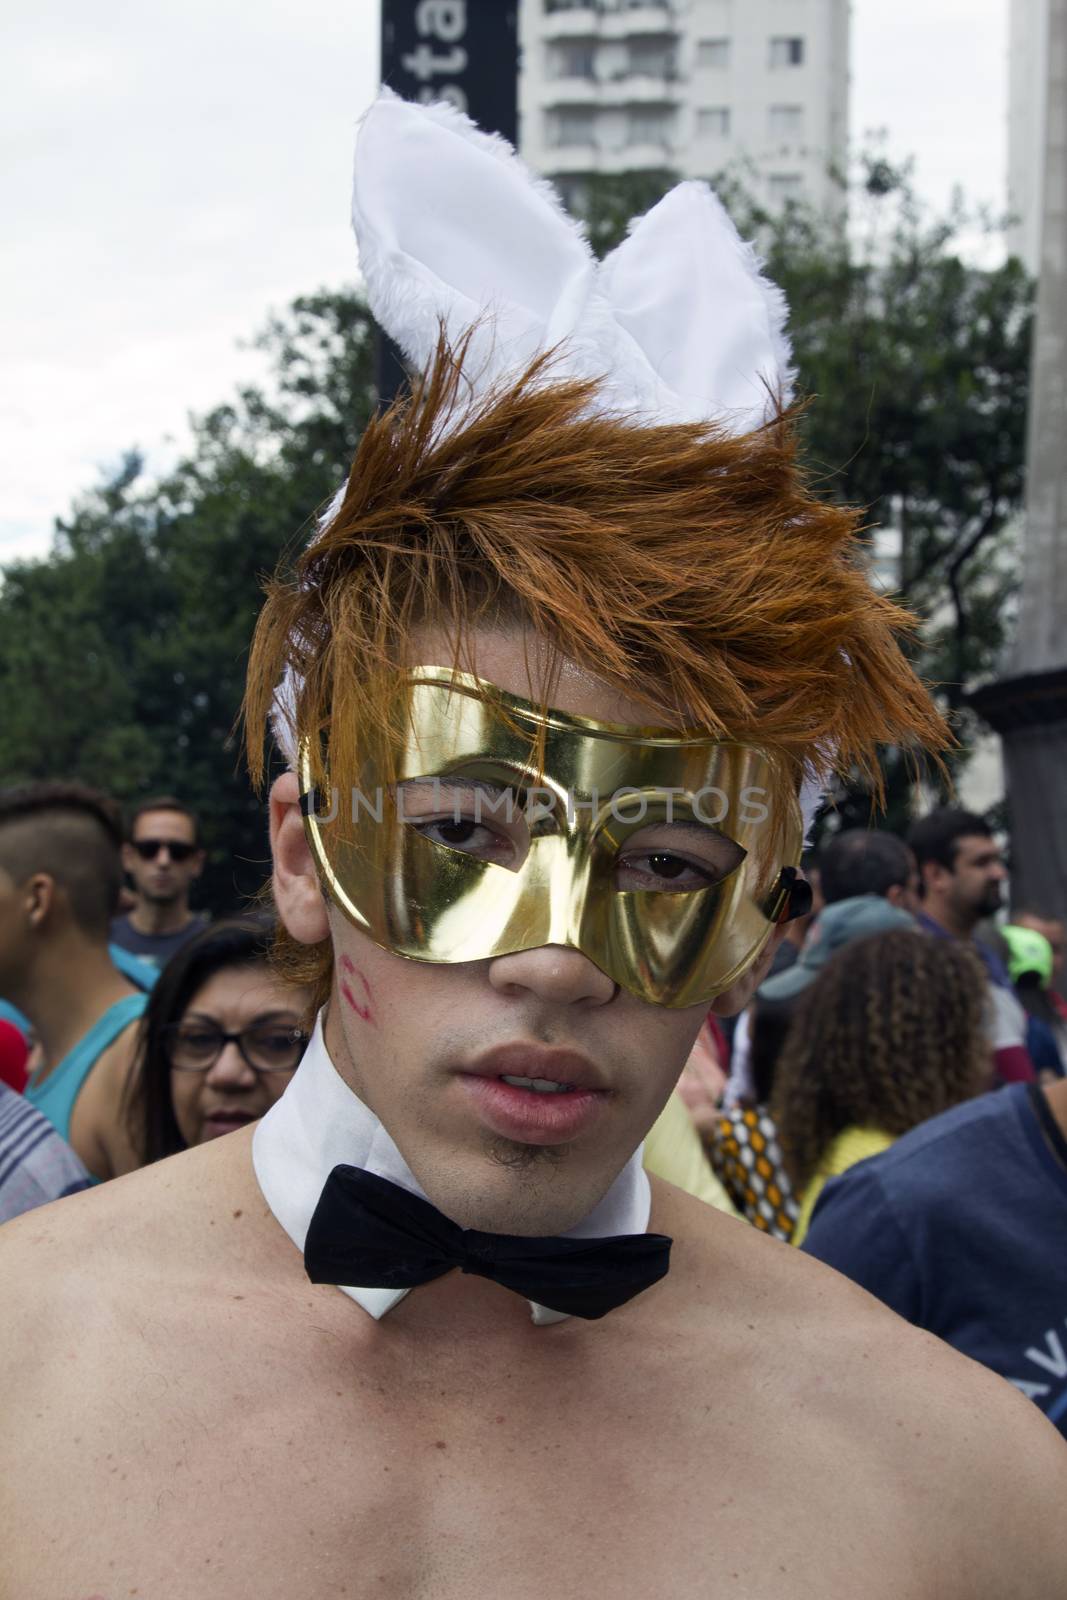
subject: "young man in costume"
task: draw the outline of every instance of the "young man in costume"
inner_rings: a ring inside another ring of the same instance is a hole
[[[740,1005],[768,962],[801,848],[800,781],[829,760],[872,762],[875,739],[933,738],[937,725],[890,636],[900,617],[848,564],[853,518],[812,500],[797,472],[788,423],[760,421],[780,378],[780,311],[706,191],[686,185],[654,210],[599,273],[579,235],[501,144],[449,110],[382,100],[364,123],[357,163],[356,222],[372,305],[427,377],[409,406],[374,423],[293,584],[274,586],[255,643],[248,703],[253,752],[280,673],[276,726],[294,767],[271,792],[276,900],[289,933],[288,961],[326,1000],[319,1029],[290,1088],[262,1123],[11,1227],[4,1270],[11,1294],[0,1411],[7,1419],[3,1592],[38,1596],[323,1597],[850,1596],[1049,1600],[1066,1571],[1061,1440],[1009,1387],[906,1326],[834,1274],[641,1174],[639,1144],[673,1086],[708,1008]]]

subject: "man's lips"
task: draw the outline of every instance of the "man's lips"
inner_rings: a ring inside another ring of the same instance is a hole
[[[606,1092],[608,1087],[602,1074],[593,1062],[578,1052],[534,1043],[514,1042],[491,1050],[457,1069],[462,1075],[485,1078],[499,1078],[511,1076],[545,1080],[595,1092]]]
[[[496,1048],[457,1070],[457,1078],[480,1120],[495,1135],[518,1142],[532,1144],[559,1144],[569,1142],[587,1131],[603,1112],[611,1094],[594,1064],[578,1053],[534,1044],[515,1044]],[[520,1078],[545,1081],[567,1086],[566,1092],[546,1092],[506,1082],[504,1078]]]

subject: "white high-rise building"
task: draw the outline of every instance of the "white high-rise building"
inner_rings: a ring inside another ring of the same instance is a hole
[[[755,198],[775,208],[790,197],[808,199],[821,209],[840,210],[843,196],[829,169],[843,170],[847,159],[849,0],[522,0],[520,11],[522,62],[519,84],[520,145],[527,162],[573,193],[587,175],[665,169],[686,176],[711,177],[729,168],[741,171]]]
[[[1040,260],[1042,203],[1045,145],[1047,80],[1046,67],[1049,23],[1048,0],[1012,0],[1010,30],[1010,61],[1008,127],[1008,208],[1013,219],[1008,235],[1009,252],[1019,256],[1031,274],[1037,275]]]

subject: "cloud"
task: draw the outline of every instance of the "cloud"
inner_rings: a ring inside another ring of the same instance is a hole
[[[7,33],[0,89],[5,125],[1,176],[6,237],[0,280],[5,356],[0,404],[7,462],[0,558],[47,549],[51,521],[127,447],[186,435],[187,412],[209,409],[259,366],[257,356],[236,346],[296,294],[351,281],[357,272],[347,206],[355,123],[374,95],[377,72],[377,6],[322,0],[180,0],[157,0],[152,6],[102,0],[87,8],[77,0],[23,1]]]

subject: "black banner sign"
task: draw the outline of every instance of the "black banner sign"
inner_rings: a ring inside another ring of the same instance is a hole
[[[405,99],[425,102],[447,100],[471,117],[484,130],[500,133],[513,144],[517,141],[518,0],[382,0],[382,81]]]

